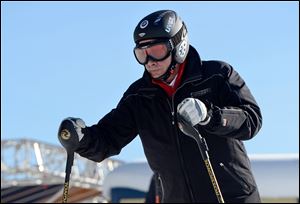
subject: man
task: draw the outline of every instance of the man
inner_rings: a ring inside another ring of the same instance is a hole
[[[218,183],[225,202],[234,202],[247,203],[260,202],[260,198],[252,172],[249,159],[242,141],[252,139],[261,128],[262,120],[260,109],[244,81],[234,69],[229,64],[219,61],[202,61],[194,47],[189,45],[186,25],[175,12],[170,10],[163,10],[152,13],[141,20],[136,27],[134,33],[134,40],[136,44],[134,54],[138,62],[146,68],[142,77],[133,83],[124,94],[116,108],[111,111],[96,124],[87,128],[81,119],[75,118],[66,118],[62,123],[59,132],[68,124],[68,128],[72,131],[72,142],[60,139],[63,146],[68,150],[77,152],[82,156],[97,162],[116,154],[139,134],[141,139],[146,157],[151,168],[159,177],[162,194],[161,202],[218,202],[214,189],[196,142],[185,134],[185,130],[180,130],[178,125],[179,118],[191,127],[196,128],[205,140],[209,149],[210,160]]]

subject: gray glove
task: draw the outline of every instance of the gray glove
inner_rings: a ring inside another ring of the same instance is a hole
[[[177,107],[177,112],[181,118],[185,120],[186,122],[192,126],[194,126],[198,124],[203,125],[205,125],[209,123],[210,119],[209,115],[207,113],[207,109],[204,103],[199,100],[200,99],[190,98],[185,98]]]
[[[63,147],[65,148],[67,152],[73,152],[79,147],[79,143],[81,139],[82,139],[84,135],[82,131],[86,126],[83,120],[79,118],[76,118],[68,117],[61,122],[58,133],[58,138]]]

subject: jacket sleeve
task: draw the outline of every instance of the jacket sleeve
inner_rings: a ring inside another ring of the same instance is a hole
[[[96,124],[90,127],[84,128],[84,136],[80,142],[80,147],[75,151],[82,156],[89,159],[94,161],[99,162],[111,156],[116,155],[120,153],[121,149],[134,139],[137,134],[133,109],[134,105],[134,97],[130,97],[125,93],[123,97],[120,101],[116,108],[111,111],[107,114]]]
[[[229,64],[223,63],[221,69],[221,71],[223,78],[218,84],[218,91],[219,99],[221,105],[219,106],[212,104],[211,105],[209,113],[211,115],[211,119],[210,124],[206,125],[205,130],[210,133],[215,135],[234,138],[242,140],[248,140],[252,138],[257,134],[260,129],[262,125],[262,117],[260,109],[246,84],[242,78]]]

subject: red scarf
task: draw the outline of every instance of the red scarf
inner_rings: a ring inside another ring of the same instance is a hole
[[[175,92],[179,85],[180,85],[181,81],[185,66],[186,62],[185,60],[181,65],[180,63],[178,74],[177,72],[177,76],[175,80],[176,80],[174,84],[174,86],[171,86],[164,82],[160,80],[156,79],[152,79],[152,83],[159,85],[160,87],[164,89],[164,90],[167,94],[169,97],[173,97],[172,96]]]

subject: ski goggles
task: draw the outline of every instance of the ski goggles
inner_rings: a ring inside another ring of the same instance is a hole
[[[143,65],[147,64],[149,60],[156,61],[160,61],[164,60],[168,57],[169,57],[172,51],[172,47],[170,41],[168,40],[158,40],[150,42],[142,43],[138,45],[134,48],[134,53],[135,57],[138,62],[139,63]]]

